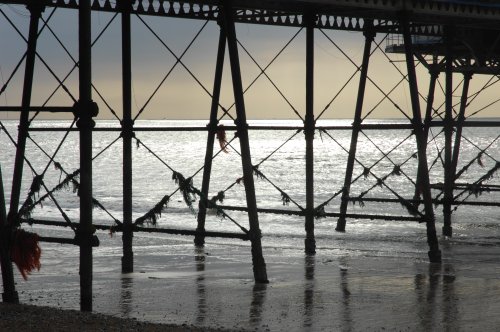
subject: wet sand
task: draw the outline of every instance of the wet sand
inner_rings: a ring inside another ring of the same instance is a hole
[[[195,250],[189,239],[185,241],[173,240],[160,247],[136,248],[135,264],[137,273],[120,274],[120,247],[112,245],[96,252],[94,259],[94,310],[99,313],[142,321],[180,325],[184,324],[213,329],[275,331],[331,331],[396,330],[400,331],[461,330],[495,331],[500,325],[500,248],[496,246],[475,246],[452,241],[441,244],[445,261],[441,264],[428,264],[424,250],[418,256],[372,251],[354,254],[347,249],[334,254],[324,252],[319,248],[316,257],[307,257],[297,248],[264,248],[270,284],[254,284],[248,246],[208,244],[205,250]],[[76,249],[51,244],[45,245],[42,271],[33,274],[28,282],[17,279],[21,302],[70,309],[78,309],[79,294],[78,271],[69,258],[78,261]]]

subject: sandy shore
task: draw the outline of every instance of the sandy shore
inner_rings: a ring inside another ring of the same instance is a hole
[[[222,330],[239,331],[422,331],[457,331],[461,330],[496,331],[500,323],[500,247],[463,244],[458,241],[441,244],[445,261],[441,264],[429,264],[426,259],[425,245],[416,240],[417,251],[393,253],[374,250],[354,252],[348,249],[320,250],[314,258],[305,256],[300,248],[264,248],[270,284],[258,285],[253,282],[251,260],[247,246],[208,243],[204,251],[196,251],[190,241],[182,241],[177,238],[164,240],[159,244],[148,238],[136,237],[135,241],[143,246],[135,248],[135,273],[125,274],[120,273],[121,239],[96,249],[94,259],[94,311],[108,316],[86,314],[75,311],[64,311],[28,306],[0,306],[0,331],[15,327],[15,331],[29,331],[35,323],[38,331],[68,331],[77,326],[82,330],[127,331],[198,331]],[[77,310],[79,305],[78,252],[74,247],[45,244],[42,270],[32,274],[26,283],[16,276],[18,293],[22,303]]]
[[[203,329],[192,326],[177,326],[165,324],[158,324],[143,322],[133,319],[124,319],[96,313],[86,313],[74,310],[63,310],[55,308],[30,305],[21,304],[17,305],[0,303],[0,331],[13,331],[20,332],[43,331],[63,332],[74,331],[116,331],[127,332],[137,331],[152,332],[169,331],[173,332],[194,331],[217,331],[211,329],[203,328]]]

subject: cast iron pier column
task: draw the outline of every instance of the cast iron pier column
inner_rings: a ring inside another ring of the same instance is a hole
[[[28,136],[29,122],[29,115],[32,91],[37,42],[39,21],[44,8],[43,6],[33,1],[27,7],[31,13],[26,57],[21,110],[18,132],[18,137],[13,175],[9,214],[8,215],[8,222],[12,228],[19,223],[18,216],[18,211],[24,164],[26,141]]]
[[[409,25],[407,19],[403,18],[400,23],[402,26],[406,60],[412,109],[413,117],[412,122],[416,138],[418,159],[418,172],[420,176],[425,213],[425,218],[428,244],[430,249],[428,255],[431,262],[441,262],[441,252],[439,248],[438,240],[436,235],[434,211],[433,210],[429,176],[426,152],[427,148],[427,144],[422,123],[417,81],[415,67],[411,35]]]
[[[316,244],[314,232],[314,137],[315,131],[314,108],[314,26],[316,15],[309,13],[305,13],[304,18],[306,26],[306,112],[304,125],[304,129],[306,144],[306,154],[305,158],[306,164],[306,206],[305,229],[306,233],[305,246],[305,254],[315,254],[316,250]]]
[[[133,128],[133,122],[131,112],[132,103],[131,98],[132,93],[131,88],[131,31],[130,10],[132,5],[131,0],[120,0],[119,4],[121,8],[122,24],[122,80],[123,116],[122,123],[123,157],[123,228],[122,241],[123,245],[122,268],[122,273],[132,273],[134,269],[133,247],[132,202],[133,189],[132,186],[132,176],[133,172],[132,161],[132,139],[134,135]]]
[[[429,89],[427,98],[425,118],[424,121],[424,138],[421,139],[427,143],[430,126],[432,119],[432,115],[434,100],[436,83],[439,76],[439,71],[434,62],[429,70],[430,76]],[[421,189],[419,184],[421,183],[420,179],[421,177],[419,169],[417,169],[416,184],[414,198],[415,201],[420,201]],[[418,203],[415,203],[415,206],[418,206]]]
[[[3,182],[1,188],[2,196],[0,200],[1,207],[0,216],[2,219],[0,224],[2,240],[2,274],[4,285],[3,301],[17,304],[19,301],[14,282],[12,264],[10,260],[10,238],[13,228],[19,226],[18,211],[24,164],[26,141],[28,136],[29,120],[29,109],[31,104],[31,100],[38,33],[38,28],[41,15],[44,9],[43,5],[34,1],[27,5],[30,15],[29,33],[28,37],[22,98],[21,105],[21,111],[18,130],[18,137],[13,175],[9,213],[6,217],[5,204],[5,199],[3,189]]]
[[[455,185],[456,177],[456,172],[460,151],[461,142],[463,125],[465,120],[465,111],[467,107],[468,94],[472,73],[464,73],[464,77],[462,91],[459,113],[458,112],[456,123],[455,137],[451,159],[451,165],[449,171],[450,175],[444,179],[452,182],[448,185],[451,189],[450,197],[448,201],[449,207],[443,212],[450,211],[444,215],[444,225],[442,231],[442,235],[452,237],[451,208],[453,201],[453,189]]]
[[[15,283],[13,273],[13,268],[11,260],[10,241],[12,232],[12,228],[8,225],[5,207],[5,200],[2,173],[0,164],[0,261],[1,265],[3,289],[2,298],[3,302],[8,303],[19,303],[18,294],[15,287]]]
[[[206,213],[207,209],[210,180],[212,167],[213,147],[217,130],[218,118],[218,111],[221,87],[226,47],[226,36],[223,25],[221,25],[220,30],[216,67],[213,90],[209,124],[208,125],[208,133],[202,184],[202,196],[199,203],[199,209],[197,219],[197,233],[194,240],[195,246],[203,246],[205,242],[205,238],[204,234],[205,230]]]
[[[371,48],[375,35],[372,21],[366,21],[364,34],[365,38],[365,42],[358,92],[354,117],[351,140],[347,164],[344,184],[342,192],[340,210],[340,216],[337,222],[336,231],[343,232],[345,231],[346,221],[345,214],[346,216],[349,199],[350,189],[355,162],[358,138],[361,126],[362,118],[362,112],[366,85]]]
[[[446,49],[445,56],[445,107],[444,130],[445,141],[444,152],[444,186],[443,209],[444,224],[442,230],[444,236],[451,236],[452,231],[451,222],[451,205],[453,198],[453,176],[451,168],[452,166],[452,140],[454,123],[453,122],[453,84],[453,37],[450,26],[445,26],[445,36],[444,40]]]
[[[257,283],[268,283],[266,266],[262,252],[261,237],[261,232],[259,228],[259,224],[253,174],[253,168],[251,158],[247,124],[240,67],[235,27],[233,16],[234,14],[230,0],[225,0],[223,4],[224,25],[227,36],[230,63],[237,118],[236,122],[237,132],[240,144],[243,172],[243,178],[247,202],[250,231],[250,236],[252,248],[252,255],[254,278]]]
[[[80,248],[80,307],[82,311],[92,311],[92,283],[93,275],[92,240],[95,230],[92,224],[93,213],[92,192],[92,133],[95,123],[92,118],[98,114],[98,109],[97,104],[92,101],[91,81],[91,7],[90,0],[80,0],[79,15],[79,99],[75,105],[75,114],[78,118],[77,125],[79,129],[80,143],[80,187],[79,191],[80,201],[80,223],[77,232],[77,237]]]

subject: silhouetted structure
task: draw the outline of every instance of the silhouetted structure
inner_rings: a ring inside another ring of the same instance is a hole
[[[61,213],[64,221],[29,220],[35,224],[69,226],[75,231],[74,239],[44,238],[40,240],[78,245],[80,249],[81,310],[92,311],[92,247],[98,245],[94,229],[107,229],[111,227],[93,224],[92,207],[96,205],[103,206],[92,195],[92,135],[99,108],[92,98],[91,11],[114,12],[122,17],[122,52],[123,114],[120,133],[123,144],[123,221],[117,220],[111,231],[123,232],[122,272],[133,272],[133,232],[158,232],[195,236],[195,245],[202,246],[206,236],[237,238],[251,241],[254,277],[257,283],[266,283],[268,279],[261,243],[258,213],[293,214],[305,217],[305,253],[314,254],[316,250],[314,227],[315,217],[338,217],[336,231],[345,231],[346,220],[350,218],[384,219],[422,222],[426,224],[430,262],[441,262],[441,254],[435,229],[434,204],[442,204],[445,218],[443,234],[452,236],[451,214],[454,207],[466,203],[453,194],[458,190],[477,192],[496,189],[482,184],[500,167],[498,163],[473,184],[458,183],[457,179],[467,169],[457,170],[462,130],[464,126],[499,126],[497,122],[465,121],[469,82],[474,74],[499,75],[500,7],[495,1],[397,0],[352,0],[253,1],[237,0],[205,1],[123,0],[113,1],[67,0],[2,0],[0,3],[26,6],[31,14],[25,61],[25,74],[21,106],[0,106],[0,111],[20,111],[19,130],[8,217],[2,217],[2,238],[7,238],[16,226],[25,221],[26,211],[38,203],[35,199],[19,207],[26,141],[30,130],[30,114],[42,112],[58,112],[73,113],[80,136],[80,169],[68,174],[52,157],[51,161],[66,174],[66,183],[77,185],[80,199],[80,223],[75,225],[66,215],[43,182],[43,174],[35,176],[39,184],[36,189],[44,188]],[[131,61],[131,29],[130,18],[132,14],[140,16],[156,16],[215,21],[221,26],[217,57],[209,123],[207,128],[155,128],[159,131],[191,130],[208,130],[202,189],[195,188],[190,180],[169,167],[188,204],[192,195],[200,198],[197,230],[146,228],[143,223],[153,223],[169,201],[167,196],[141,218],[132,221],[132,145],[136,133],[146,129],[136,127],[132,116]],[[306,144],[306,205],[304,209],[272,181],[285,203],[293,203],[299,210],[259,209],[255,197],[254,176],[270,181],[251,161],[248,131],[254,129],[274,130],[278,127],[254,128],[247,125],[244,94],[235,23],[304,27],[306,32],[305,114],[302,127],[278,128],[283,130],[304,131]],[[361,32],[365,40],[352,126],[318,127],[315,122],[324,114],[314,115],[314,32],[330,29]],[[79,10],[79,95],[72,106],[53,107],[32,105],[31,98],[40,18],[46,6]],[[386,50],[405,54],[412,114],[404,124],[367,124],[362,114],[370,60],[376,34],[388,34],[390,38]],[[216,134],[222,135],[219,125],[220,116],[229,114],[219,102],[226,47],[228,52],[236,110],[235,127],[226,127],[235,130],[239,139],[247,208],[220,205],[223,193],[209,200],[210,178]],[[385,183],[389,177],[402,175],[402,164],[395,164],[390,174],[373,174],[372,166],[364,165],[363,174],[356,175],[358,137],[364,130],[413,130],[417,147],[418,173],[414,181],[415,193],[413,198],[403,197]],[[329,130],[348,130],[352,131],[343,187],[325,202],[316,205],[314,191],[314,133],[328,134]],[[444,165],[444,184],[430,184],[427,151],[429,127],[442,127],[445,134]],[[401,203],[410,213],[406,216],[348,213],[348,202],[370,202]],[[354,198],[351,193],[351,187],[362,175],[375,177],[377,186],[385,186],[394,194],[393,198],[365,197],[369,189]],[[205,230],[206,209],[214,209],[238,225],[243,233],[209,232]],[[414,60],[428,67],[431,79],[425,106],[421,105]],[[433,105],[436,82],[440,72],[445,74],[445,114],[438,113]],[[463,75],[464,79],[459,113],[453,114],[453,73]],[[4,285],[4,301],[17,302],[11,269],[2,268]],[[225,212],[234,210],[248,213],[249,229],[240,225]],[[325,212],[325,206],[337,197],[341,197],[338,212]],[[2,264],[8,256],[9,243],[2,240]],[[441,189],[443,197],[432,197],[431,188]],[[33,198],[37,191],[32,187],[28,196]],[[480,202],[476,204],[499,206],[495,203]],[[478,161],[484,151],[479,151]]]

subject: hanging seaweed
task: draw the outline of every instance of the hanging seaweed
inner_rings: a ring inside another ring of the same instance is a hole
[[[217,128],[216,135],[216,137],[219,143],[221,150],[226,153],[229,153],[229,151],[227,147],[228,143],[226,133],[224,126],[225,125],[220,124]]]
[[[497,171],[500,167],[500,162],[497,162],[493,168],[491,169],[482,177],[481,176],[480,180],[477,182],[480,183],[483,181],[491,179],[493,176]]]
[[[19,210],[19,217],[21,218],[30,219],[33,210],[36,205],[31,196],[28,196],[26,200],[24,202]]]
[[[491,169],[477,181],[473,184],[468,187],[469,194],[474,194],[476,198],[477,197],[482,194],[482,192],[490,190],[481,186],[483,181],[485,181],[490,180],[500,167],[500,162],[497,162],[493,168]]]
[[[401,199],[400,202],[403,207],[406,208],[409,213],[413,216],[423,216],[415,205],[405,200]]]
[[[281,195],[281,199],[284,206],[288,206],[291,200],[290,197],[285,193],[286,192],[280,191]]]
[[[326,217],[325,206],[323,205],[319,205],[315,210],[315,219],[321,219]]]
[[[143,225],[144,223],[148,224],[155,225],[157,224],[157,220],[161,217],[162,212],[166,209],[170,199],[170,196],[166,195],[154,206],[154,207],[145,214],[135,220],[134,225]]]
[[[43,175],[36,175],[33,179],[28,195],[25,201],[19,210],[19,217],[23,217],[28,219],[31,218],[31,214],[36,204],[35,205],[36,196],[39,192],[43,183]],[[39,199],[38,201],[39,205],[43,199]],[[16,223],[17,224],[21,223],[18,220]]]
[[[195,191],[192,186],[193,182],[191,177],[186,179],[181,173],[174,171],[173,170],[172,179],[177,184],[178,184],[180,191],[182,192],[183,198],[185,202],[191,211],[191,212],[195,213],[195,210],[192,203],[196,201],[196,196],[194,195]]]
[[[34,195],[31,189],[37,189],[38,184],[36,184],[34,180],[27,198],[20,208],[19,213],[19,217],[28,219],[31,218],[31,214],[35,207],[39,204],[41,205],[49,196],[49,193],[42,196],[36,201],[33,199]],[[73,193],[76,193],[79,187],[79,185],[76,179],[81,171],[77,170],[72,173],[67,175],[65,179],[62,181],[50,191],[50,194],[54,193],[63,189],[67,189],[71,183],[73,186]]]
[[[480,167],[484,167],[484,164],[482,158],[483,154],[482,150],[477,156],[477,162]]]
[[[58,183],[61,183],[61,180],[63,172],[64,171],[61,164],[58,162],[54,161],[54,167],[55,169],[60,171],[59,179]]]
[[[37,193],[39,193],[40,190],[43,183],[43,175],[36,175],[33,179],[30,189],[29,195],[35,197]]]
[[[401,169],[400,165],[395,165],[392,171],[392,174],[399,176],[403,173],[401,173]]]
[[[216,206],[214,207],[216,211],[216,217],[220,218],[222,220],[226,219],[226,215],[222,209],[220,207]]]
[[[37,234],[25,231],[22,229],[16,229],[13,234],[13,240],[11,250],[11,259],[17,266],[24,280],[27,280],[28,275],[35,269],[40,270],[41,265],[40,261],[41,251],[39,244],[39,238]]]
[[[63,171],[62,165],[58,162],[55,162],[54,160],[54,168],[57,170]]]
[[[253,167],[253,172],[255,177],[256,175],[257,179],[265,179],[265,177],[263,173],[259,171],[257,167]]]
[[[104,211],[105,211],[105,210],[104,206],[97,200],[98,199],[92,198],[92,207],[94,208],[98,208]]]
[[[358,204],[360,207],[364,207],[365,205],[364,200],[363,202],[363,198],[368,192],[368,190],[367,190],[363,192],[357,197],[358,199]]]
[[[460,172],[457,173],[456,178],[458,178],[458,176],[465,172],[467,172],[473,161],[470,162],[461,169]]]
[[[376,186],[382,187],[385,183],[385,182],[389,177],[392,173],[389,173],[387,174],[381,178],[378,178],[377,181]]]
[[[476,198],[482,194],[483,190],[483,189],[480,184],[470,184],[472,185],[468,186],[468,191],[469,195],[474,195]]]
[[[79,184],[77,180],[78,175],[79,177],[80,170],[77,170],[72,173],[67,175],[65,179],[56,186],[54,188],[51,192],[52,193],[59,191],[63,189],[67,189],[68,188],[71,183],[73,187],[72,189],[75,194],[79,188]]]
[[[116,228],[115,226],[111,226],[109,229],[109,234],[110,238],[114,238],[113,237],[116,232]]]
[[[218,202],[223,203],[224,198],[225,200],[225,195],[224,191],[219,191],[217,194],[210,199],[210,203],[215,204]]]
[[[370,168],[364,167],[363,173],[362,174],[365,180],[366,179],[367,179],[370,173]]]

